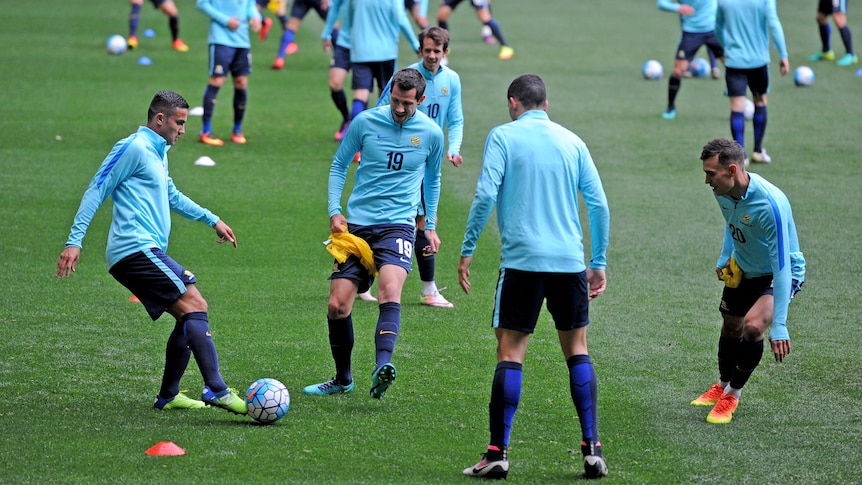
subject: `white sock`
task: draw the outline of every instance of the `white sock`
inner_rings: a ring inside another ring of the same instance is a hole
[[[438,290],[435,281],[425,282],[427,281],[422,281],[422,296],[427,296],[436,293]]]

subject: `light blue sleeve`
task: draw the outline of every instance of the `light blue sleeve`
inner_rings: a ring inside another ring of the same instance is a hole
[[[210,211],[202,207],[177,189],[172,179],[168,176],[168,194],[170,206],[173,211],[191,220],[203,222],[212,227],[219,221],[219,217],[215,215]]]
[[[397,10],[398,23],[401,33],[409,43],[413,52],[418,53],[420,48],[418,39],[409,20],[403,7],[403,2],[397,2],[399,6]]]
[[[343,213],[341,201],[343,191],[347,176],[348,169],[355,154],[361,150],[361,135],[364,128],[360,126],[362,119],[358,116],[351,124],[345,136],[336,152],[331,164],[328,182],[328,214],[330,218],[336,214]],[[358,119],[360,123],[356,122]]]
[[[230,16],[221,11],[213,4],[212,0],[197,0],[196,4],[197,8],[207,15],[211,20],[216,22],[226,28],[229,20]]]
[[[676,2],[668,0],[657,0],[657,7],[661,10],[671,12],[678,13],[680,4]]]
[[[492,213],[505,172],[505,155],[506,151],[497,127],[490,132],[486,141],[481,172],[477,184],[476,190],[469,214],[461,250],[461,256],[473,256],[478,239]]]
[[[448,145],[448,153],[454,155],[459,155],[463,139],[464,123],[464,118],[461,91],[461,85],[459,76],[453,72],[452,75],[450,98],[447,115]]]
[[[341,12],[342,0],[330,0],[325,24],[321,34],[321,40],[331,40],[332,34]]]
[[[590,268],[604,270],[607,264],[606,254],[609,243],[610,212],[606,196],[597,170],[589,152],[586,148],[581,148],[580,153],[581,167],[579,179],[579,189],[584,199],[588,211],[590,228],[591,248]]]
[[[433,141],[430,147],[430,152],[428,156],[424,178],[424,189],[426,220],[426,228],[432,230],[436,230],[437,211],[439,202],[441,183],[442,160],[444,153],[444,145],[442,132],[432,120],[428,119],[429,131],[437,133],[432,139]]]
[[[390,104],[390,98],[392,83],[392,79],[390,78],[380,95],[375,106],[382,106]]]
[[[768,23],[770,32],[774,43],[781,59],[788,59],[788,54],[782,25],[778,16],[775,0],[770,0],[768,6]]]
[[[792,285],[792,268],[790,254],[790,238],[787,229],[788,218],[792,218],[789,207],[777,201],[773,201],[774,216],[771,220],[766,232],[773,275],[773,320],[770,332],[770,340],[790,340],[789,333],[786,325]]]

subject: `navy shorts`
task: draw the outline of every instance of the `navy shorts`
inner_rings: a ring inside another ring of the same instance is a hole
[[[411,269],[413,250],[415,239],[415,226],[402,224],[384,224],[364,226],[348,224],[348,232],[365,240],[371,248],[374,255],[375,264],[378,270],[385,265],[396,265],[403,268],[409,273]],[[359,287],[358,292],[362,293],[369,290],[374,281],[374,277],[366,270],[357,256],[351,256],[343,263],[335,262],[329,280],[344,278],[357,281]]]
[[[353,63],[352,86],[352,90],[363,89],[373,91],[374,83],[376,81],[380,93],[393,75],[395,71],[395,67],[396,59],[387,61],[359,63]]]
[[[589,296],[586,272],[574,273],[559,273],[533,272],[502,268],[499,275],[495,296],[493,320],[493,327],[518,331],[530,334],[534,332],[543,302],[547,301],[547,308],[553,319],[557,330],[567,331],[589,325]]]
[[[320,0],[294,0],[290,15],[291,18],[304,19],[309,10],[314,9],[318,14],[322,20],[326,21],[326,11],[322,7]]]
[[[726,90],[727,96],[731,97],[746,96],[748,87],[754,97],[759,97],[768,93],[770,82],[768,64],[762,67],[750,69],[726,68]]]
[[[141,302],[152,319],[156,321],[186,290],[186,285],[195,284],[197,280],[192,272],[184,268],[158,248],[151,248],[123,258],[109,269],[109,273],[120,283],[132,292]]]
[[[352,68],[350,58],[350,50],[344,47],[335,44],[337,37],[334,35],[332,39],[333,45],[333,56],[330,62],[330,68],[339,68],[348,71]]]
[[[472,5],[476,10],[485,9],[489,9],[490,6],[487,0],[471,0]],[[464,0],[444,0],[443,5],[448,6],[453,10]]]
[[[162,4],[170,0],[150,0],[153,5],[153,6],[155,9],[159,9]]]
[[[251,56],[250,49],[246,48],[236,48],[218,44],[210,44],[209,63],[209,76],[226,76],[229,72],[233,77],[246,76],[251,73]]]
[[[722,300],[719,309],[722,314],[733,316],[742,317],[746,315],[760,297],[764,295],[773,295],[773,279],[771,275],[757,277],[749,279],[743,278],[740,284],[737,288],[732,288],[725,286],[722,296]]]
[[[697,50],[702,46],[706,46],[708,50],[712,52],[717,58],[724,57],[724,50],[713,31],[702,33],[695,33],[683,32],[680,40],[676,54],[675,59],[691,61],[694,57]]]
[[[817,9],[818,13],[828,16],[834,13],[845,13],[846,15],[847,9],[846,0],[819,0]]]

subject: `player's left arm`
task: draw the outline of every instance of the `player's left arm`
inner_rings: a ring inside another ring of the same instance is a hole
[[[770,208],[770,213],[764,215],[762,222],[763,235],[767,242],[773,277],[773,319],[770,331],[770,340],[773,352],[777,361],[783,361],[784,356],[790,351],[789,345],[790,337],[787,328],[787,316],[790,299],[792,278],[790,255],[790,236],[787,225],[790,217],[789,205],[769,196]]]
[[[609,242],[609,230],[610,216],[608,203],[599,174],[588,149],[584,146],[579,148],[580,162],[579,189],[584,199],[588,211],[591,242],[591,256],[588,268],[602,270],[606,269],[606,253]]]
[[[444,153],[444,140],[442,131],[430,118],[426,118],[428,127],[427,131],[429,140],[429,150],[426,161],[424,179],[424,191],[426,215],[426,230],[436,231],[437,210],[438,210],[441,182],[441,166]],[[436,253],[436,248],[432,245],[432,249]]]
[[[464,122],[464,118],[461,91],[461,85],[459,77],[453,73],[450,85],[450,98],[447,113],[448,147],[448,157],[455,167],[459,167],[463,160],[460,151],[463,140]]]
[[[789,57],[782,25],[778,16],[776,4],[775,0],[769,0],[767,7],[767,20],[771,36],[775,46],[779,53],[780,59],[780,74],[783,76],[787,75],[790,69]]]

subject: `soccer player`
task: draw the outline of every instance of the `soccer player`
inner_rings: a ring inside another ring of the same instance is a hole
[[[168,23],[172,38],[172,47],[179,52],[187,52],[190,48],[179,38],[179,13],[175,3],[171,0],[150,0],[154,8],[159,9],[169,18]],[[139,16],[144,0],[130,0],[131,8],[129,19],[129,35],[127,41],[127,45],[129,49],[137,48],[139,43],[136,35],[139,23]]]
[[[422,30],[428,27],[427,15],[428,9],[428,0],[404,0],[405,9],[409,12],[420,30]]]
[[[342,6],[350,0],[330,0],[325,24],[321,34],[321,38],[324,51],[333,53],[330,65],[328,82],[332,101],[342,117],[342,121],[334,134],[335,141],[341,141],[345,135],[350,122],[350,113],[346,95],[344,91],[344,82],[351,68],[350,53],[350,20]],[[340,28],[335,28],[338,23]]]
[[[492,478],[506,478],[509,470],[508,453],[510,435],[522,388],[522,369],[530,335],[534,330],[544,300],[553,318],[569,373],[568,386],[581,426],[581,447],[586,477],[597,478],[608,474],[598,434],[596,373],[587,349],[587,326],[589,322],[589,301],[601,295],[606,289],[606,253],[609,240],[609,209],[600,178],[586,144],[575,134],[549,119],[545,85],[539,75],[525,74],[511,82],[507,92],[508,110],[512,122],[494,128],[488,136],[483,157],[483,164],[467,223],[458,270],[460,286],[468,295],[471,288],[470,269],[477,241],[496,203],[498,229],[502,242],[501,265],[496,289],[492,321],[497,340],[497,363],[493,378],[489,407],[490,439],[486,452],[476,465],[463,470],[463,475]],[[585,259],[578,204],[579,191],[587,207],[591,239],[591,257],[588,263]]]
[[[116,143],[99,168],[85,192],[74,220],[66,246],[59,259],[56,277],[67,277],[76,270],[86,232],[95,214],[109,196],[114,203],[106,250],[109,273],[137,297],[154,321],[167,311],[176,321],[166,345],[165,366],[160,390],[153,405],[159,410],[201,408],[208,404],[226,409],[236,414],[247,414],[245,400],[227,387],[219,371],[218,358],[208,321],[208,305],[198,289],[194,275],[166,254],[171,226],[171,211],[213,227],[221,243],[229,242],[236,248],[236,238],[231,228],[221,219],[180,192],[169,175],[167,153],[185,131],[189,105],[180,94],[167,90],[156,93],[149,106],[146,126]],[[205,382],[201,400],[192,399],[179,391],[180,381],[193,354]]]
[[[251,0],[197,0],[197,7],[211,19],[208,37],[209,49],[209,81],[203,97],[203,124],[199,141],[210,146],[224,146],[224,141],[212,135],[211,122],[218,93],[229,71],[233,79],[234,91],[233,101],[234,121],[231,139],[234,144],[246,144],[247,140],[242,131],[242,123],[245,115],[247,99],[248,77],[251,71],[251,63],[249,29],[255,32],[260,31],[262,18],[256,7],[256,3]]]
[[[791,343],[786,324],[789,303],[804,283],[805,261],[800,249],[791,207],[784,193],[759,175],[745,171],[743,147],[733,140],[718,138],[710,141],[702,149],[701,157],[706,184],[710,186],[726,221],[722,248],[715,270],[721,280],[723,271],[734,278],[727,278],[719,309],[723,320],[718,345],[719,381],[690,404],[698,406],[713,406],[707,418],[708,423],[729,424],[738,405],[742,389],[760,362],[764,349],[764,334],[771,324],[769,340],[771,350],[777,362],[783,362],[791,351]]]
[[[448,52],[449,40],[448,31],[438,26],[430,26],[420,32],[418,38],[421,46],[420,53],[422,60],[407,67],[418,70],[426,80],[425,99],[419,108],[442,128],[448,128],[448,143],[447,158],[456,167],[460,167],[463,160],[460,152],[463,136],[464,117],[461,99],[461,85],[459,75],[449,67],[441,66],[440,62]],[[436,285],[435,278],[435,253],[422,249],[429,246],[429,242],[425,235],[426,220],[423,206],[420,204],[417,217],[416,246],[419,250],[416,255],[422,286],[421,303],[433,307],[450,308],[454,305],[443,297]],[[384,89],[378,101],[377,106],[389,104],[391,85],[391,81]]]
[[[501,45],[501,49],[497,57],[502,60],[507,60],[512,58],[514,54],[514,50],[509,46],[506,43],[499,25],[493,17],[492,17],[489,0],[471,0],[473,6],[476,12],[477,17],[482,24],[490,28],[492,36],[497,39]],[[437,14],[438,25],[448,31],[448,18],[454,10],[463,0],[444,0],[443,4],[439,7]]]
[[[835,63],[839,66],[849,66],[858,63],[858,58],[853,49],[851,32],[847,24],[847,16],[846,18],[847,7],[846,0],[818,0],[818,5],[816,19],[819,29],[822,46],[821,51],[810,56],[810,61],[835,60],[835,55],[831,47],[830,36],[831,38],[831,28],[827,18],[831,15],[840,33],[846,52],[844,56]]]
[[[271,19],[263,15],[265,10],[269,10],[279,21],[282,26],[282,32],[286,29],[288,19],[287,14],[287,5],[285,0],[256,0],[257,8],[262,15],[262,21],[261,28],[259,32],[259,40],[263,42],[268,38],[268,34],[271,28],[273,23]]]
[[[295,34],[299,29],[304,18],[311,8],[315,10],[322,20],[326,21],[329,4],[328,0],[294,0],[291,10],[291,14],[286,23],[283,23],[283,31],[279,48],[277,55],[272,65],[272,69],[279,70],[284,67],[285,55],[292,55],[298,51],[298,45],[294,42]]]
[[[754,143],[750,161],[760,163],[771,163],[771,158],[763,147],[763,141],[767,124],[767,94],[769,90],[770,34],[780,56],[779,70],[782,77],[789,72],[790,67],[783,29],[777,13],[775,0],[718,0],[715,33],[724,48],[726,72],[725,76],[731,111],[730,118],[731,136],[743,147],[745,123],[744,112],[747,89],[751,90],[755,108],[753,117]]]
[[[416,208],[420,201],[420,192],[424,190],[426,212],[428,217],[426,231],[431,252],[436,252],[440,244],[435,225],[440,190],[441,166],[444,150],[443,134],[438,125],[417,108],[424,100],[425,80],[416,69],[402,69],[392,78],[391,105],[377,107],[361,112],[352,122],[333,159],[329,177],[328,202],[331,233],[347,232],[368,244],[373,252],[374,265],[379,273],[379,312],[375,332],[375,363],[369,395],[380,400],[395,380],[396,372],[392,357],[400,328],[402,287],[411,268],[414,240]],[[355,388],[351,365],[354,336],[352,308],[356,295],[367,290],[375,279],[356,256],[351,256],[342,263],[337,263],[330,277],[330,292],[327,313],[330,349],[335,363],[336,375],[328,381],[303,388],[305,394],[324,395],[352,392]],[[347,204],[348,219],[342,214],[341,199],[349,167],[355,154],[362,150],[362,162],[356,170],[356,179]]]
[[[672,120],[676,118],[675,101],[681,85],[681,80],[688,71],[690,63],[698,49],[705,45],[710,55],[712,72],[716,69],[714,62],[715,57],[723,60],[724,51],[714,33],[715,20],[716,0],[658,0],[657,7],[662,10],[679,14],[682,28],[682,34],[676,52],[673,70],[669,78],[668,91],[668,103],[666,111],[662,115],[664,119]]]

